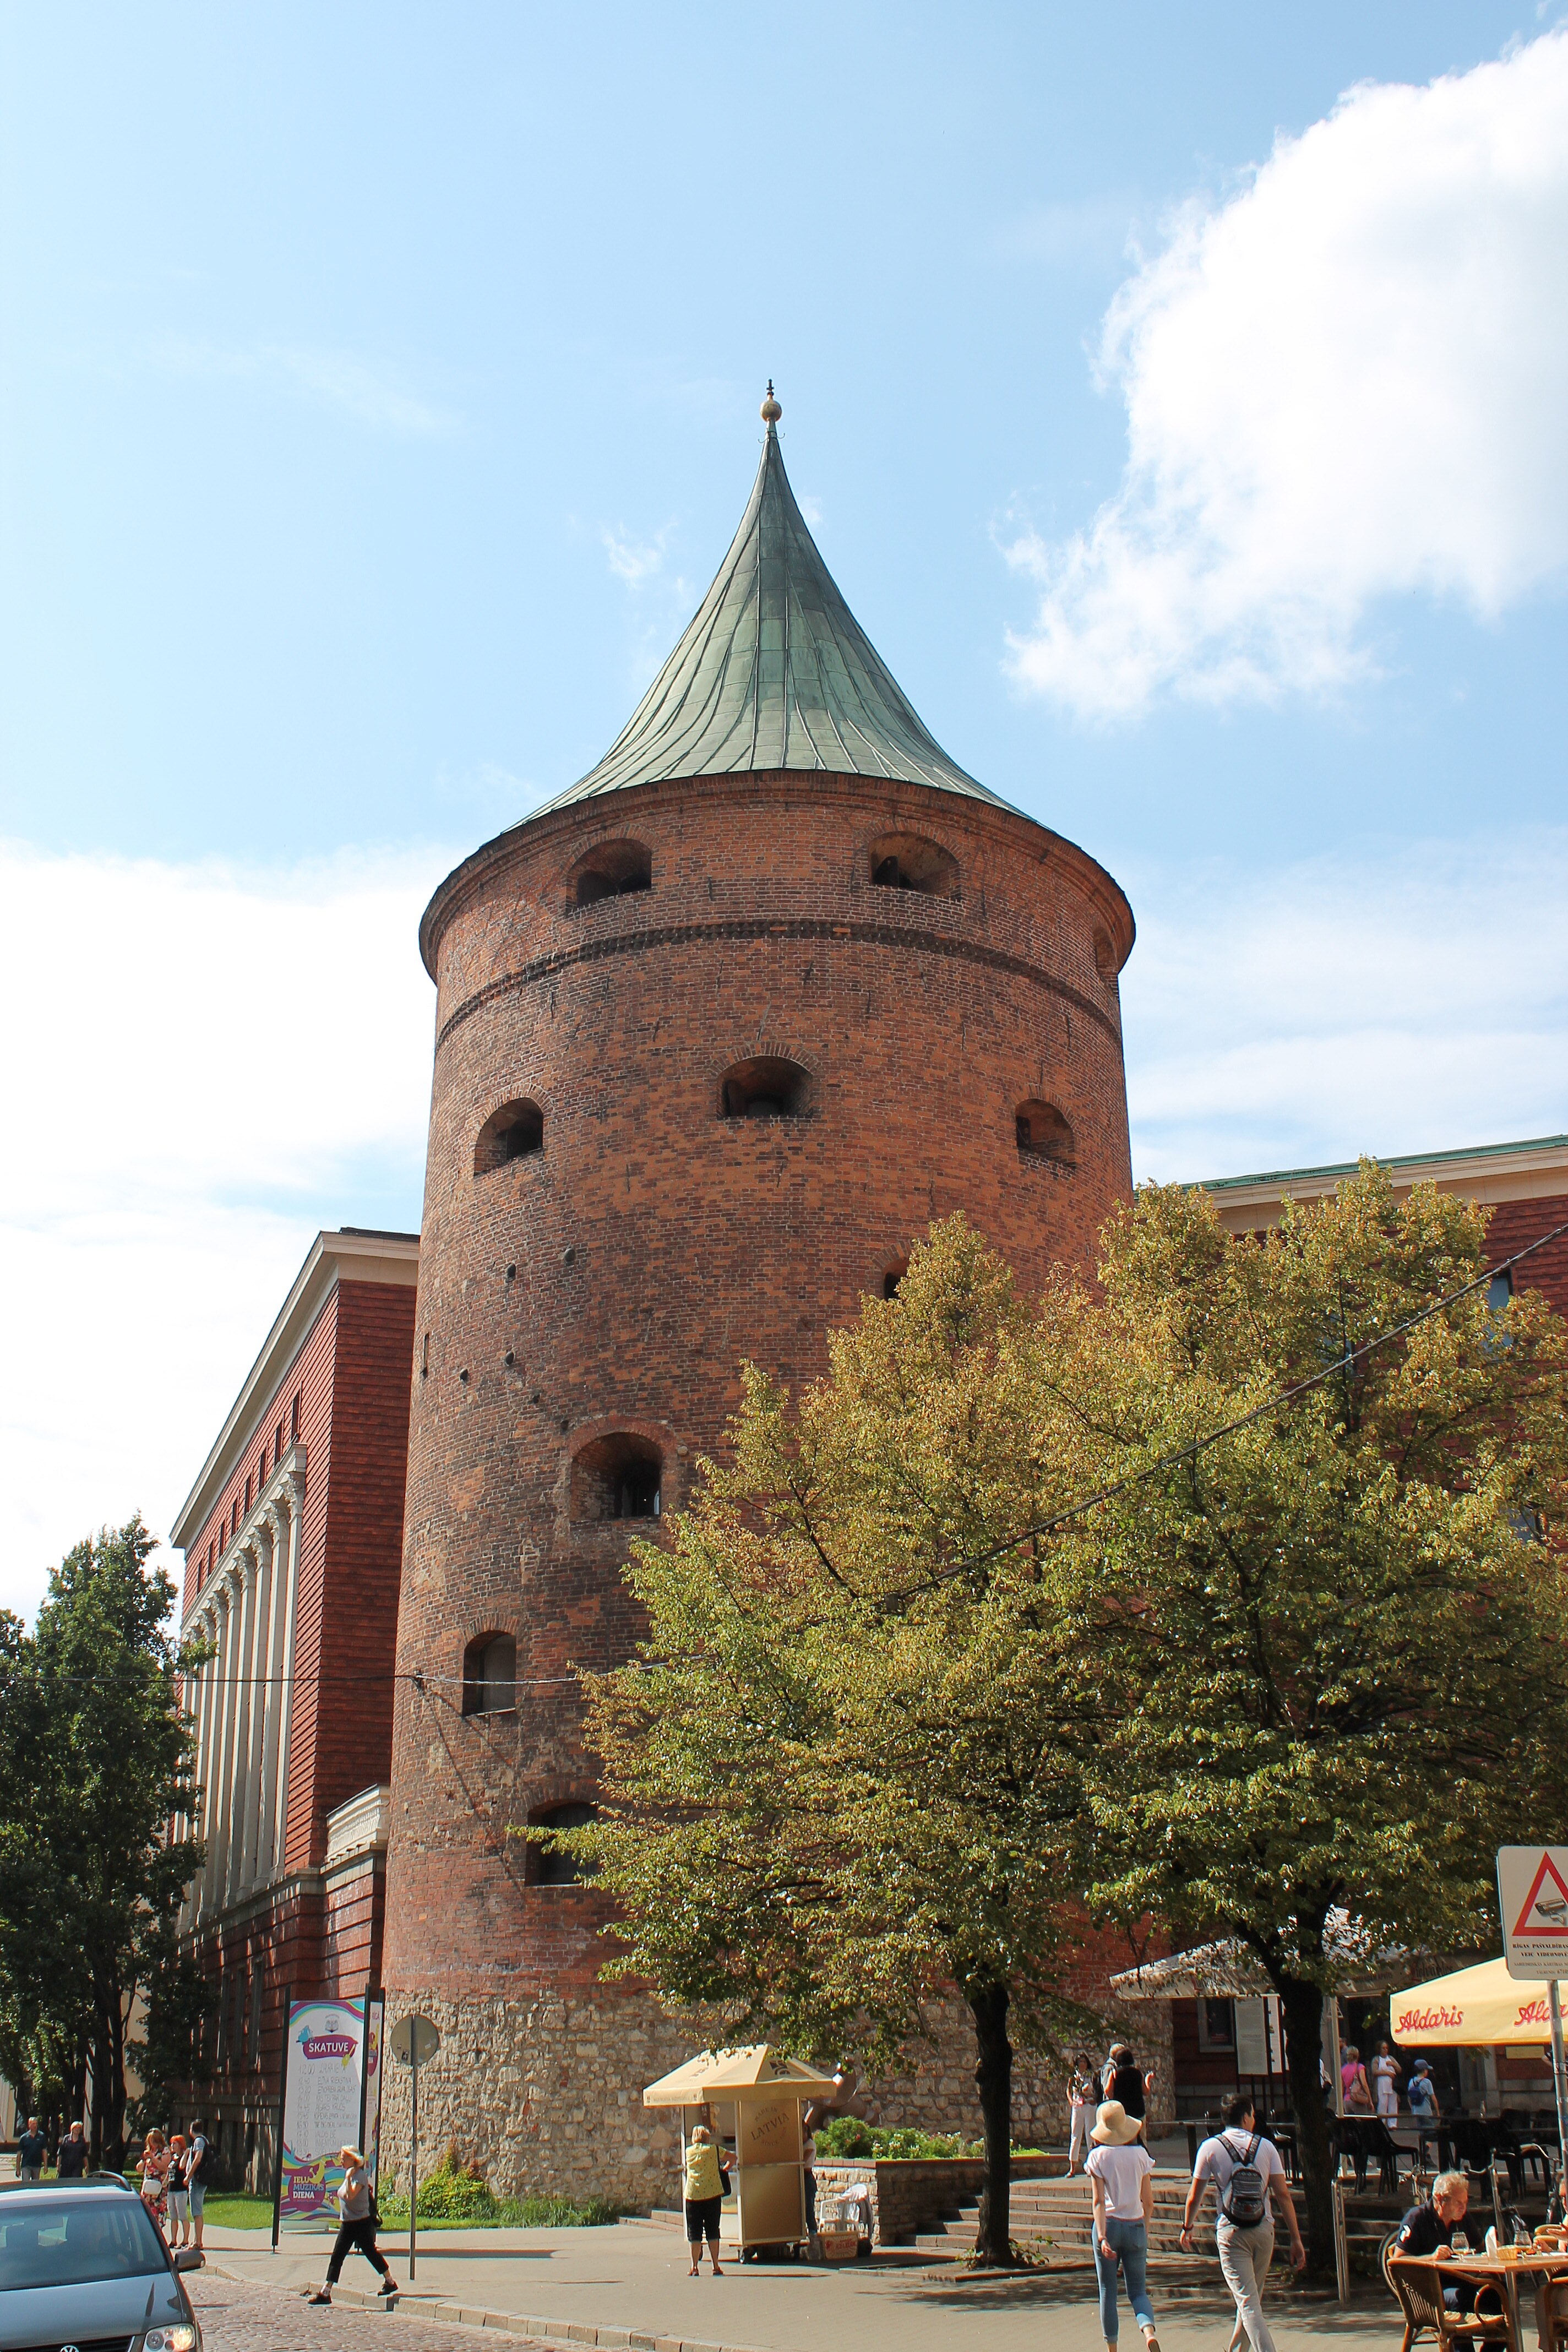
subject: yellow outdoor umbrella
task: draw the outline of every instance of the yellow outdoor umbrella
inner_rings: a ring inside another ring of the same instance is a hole
[[[1417,1985],[1391,1999],[1391,2036],[1394,2043],[1417,2046],[1486,2046],[1549,2043],[1551,2032],[1547,1983],[1511,1978],[1501,1957]]]

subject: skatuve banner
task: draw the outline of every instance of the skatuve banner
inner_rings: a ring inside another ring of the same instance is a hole
[[[330,2206],[343,2175],[339,2154],[344,2146],[362,2148],[374,2177],[379,2127],[382,2001],[378,1995],[353,2001],[313,2000],[289,2003],[283,2091],[278,2211],[280,2219],[310,2219]]]

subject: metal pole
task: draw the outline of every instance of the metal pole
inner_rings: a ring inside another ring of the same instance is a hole
[[[1553,1978],[1548,1985],[1554,2091],[1559,2136],[1559,2169],[1568,2167],[1568,2066],[1565,2063],[1563,2017],[1559,1982]]]
[[[411,2149],[409,2250],[409,2277],[412,2284],[416,2276],[416,2246],[417,2185],[417,2098],[418,2056],[417,2026],[416,2026],[410,2047],[412,2080],[411,2103]]]
[[[1337,2173],[1331,2184],[1338,2299],[1342,2305],[1349,2303],[1349,2273],[1348,2252],[1343,2208],[1344,2187]]]

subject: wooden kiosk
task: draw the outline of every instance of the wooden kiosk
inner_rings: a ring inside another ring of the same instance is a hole
[[[689,2131],[699,2123],[708,2122],[718,2142],[732,2147],[731,2192],[723,2204],[723,2238],[744,2256],[765,2248],[800,2249],[808,2242],[802,2120],[804,2105],[836,2095],[835,2080],[801,2062],[778,2055],[766,2044],[703,2053],[644,2090],[644,2106],[680,2109],[683,2170]]]

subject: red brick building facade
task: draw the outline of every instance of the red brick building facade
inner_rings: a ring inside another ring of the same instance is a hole
[[[183,1630],[211,1643],[216,1653],[185,1695],[196,1725],[205,1863],[182,1922],[215,1988],[195,2093],[215,2124],[225,2177],[268,2183],[287,1997],[359,1990],[380,1981],[386,1807],[417,1237],[348,1230],[319,1235],[172,1533],[186,1555]]]

